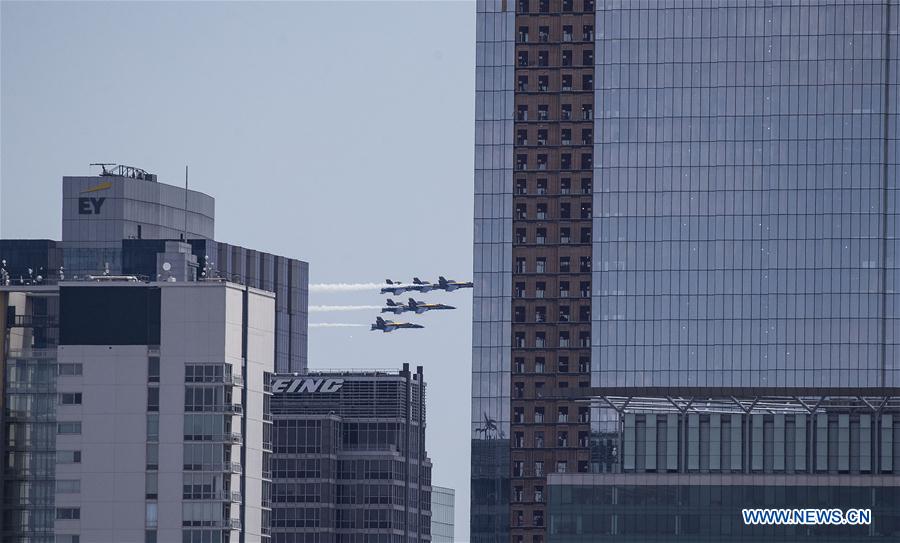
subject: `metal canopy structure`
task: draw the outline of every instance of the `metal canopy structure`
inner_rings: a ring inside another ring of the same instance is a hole
[[[743,395],[739,397],[734,395],[711,397],[707,395],[688,396],[684,395],[649,396],[601,395],[587,397],[580,401],[590,403],[592,407],[611,408],[620,414],[629,413],[732,414],[813,414],[821,412],[851,411],[878,414],[885,412],[900,412],[900,393],[893,395],[869,396],[818,395],[796,396],[758,395],[754,396]]]

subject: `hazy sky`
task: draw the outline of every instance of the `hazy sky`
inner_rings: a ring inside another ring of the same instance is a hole
[[[445,276],[469,280],[471,272],[475,6],[473,2],[415,3],[371,2],[283,2],[21,3],[2,1],[0,5],[0,238],[60,238],[61,176],[91,174],[90,162],[126,163],[159,174],[160,181],[181,185],[185,163],[190,165],[190,187],[216,197],[216,239],[309,261],[311,282],[360,282]],[[404,362],[423,365],[428,385],[428,451],[434,463],[433,483],[456,488],[456,531],[459,541],[468,539],[471,291],[427,295],[420,298],[456,305],[460,309],[412,318],[427,328],[382,334],[362,328],[310,328],[310,368],[397,368]],[[337,294],[313,292],[310,305],[379,305],[384,298],[372,291]],[[311,312],[310,322],[369,323],[375,311]]]

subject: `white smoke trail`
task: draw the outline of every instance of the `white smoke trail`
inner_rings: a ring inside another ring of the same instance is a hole
[[[372,305],[313,305],[308,308],[309,312],[339,312],[365,310],[374,310],[381,309],[382,306]]]
[[[310,292],[343,292],[360,291],[377,290],[387,285],[383,283],[318,283],[309,285]]]
[[[331,328],[354,327],[365,327],[369,326],[364,324],[344,323],[332,323],[322,322],[320,323],[310,323],[307,325],[311,328]]]

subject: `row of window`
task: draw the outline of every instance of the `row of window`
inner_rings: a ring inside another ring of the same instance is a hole
[[[512,371],[515,374],[531,373],[542,374],[546,372],[547,363],[544,357],[539,356],[534,358],[532,362],[527,365],[524,357],[516,357],[513,362]],[[568,373],[572,370],[568,356],[561,355],[557,357],[555,373]],[[591,368],[590,357],[586,356],[582,356],[578,358],[577,373],[589,373]],[[581,412],[579,409],[579,422],[583,422],[581,419]]]
[[[558,10],[563,13],[569,13],[574,11],[575,7],[575,0],[558,0],[558,5],[556,0],[537,0],[536,2],[532,0],[518,0],[516,14],[531,14],[536,5],[538,14],[547,14],[551,13],[551,3],[553,3],[554,12]],[[592,13],[595,9],[595,0],[581,0],[580,5],[582,13]]]
[[[516,130],[516,144],[520,146],[535,145],[540,146],[544,146],[548,145],[549,139],[549,129],[537,129],[535,140],[529,140],[528,136],[529,130],[526,128]],[[589,145],[593,144],[593,129],[586,128],[581,130],[581,139],[575,140],[574,145]],[[572,129],[568,128],[564,128],[560,130],[560,138],[559,145],[567,146],[573,145],[572,134]]]
[[[574,29],[577,25],[569,24],[561,25],[561,33],[556,36],[550,25],[539,25],[537,28],[537,43],[571,43],[575,41]],[[518,26],[517,41],[521,44],[527,44],[532,43],[532,27],[528,25]],[[593,25],[587,24],[581,25],[581,41],[588,42],[593,42]]]
[[[514,297],[519,298],[531,297],[541,299],[547,297],[547,283],[544,281],[535,281],[533,290],[526,288],[526,282],[516,282],[514,286]],[[579,290],[575,291],[570,291],[570,281],[558,281],[558,298],[568,298],[574,296],[579,296],[583,298],[587,298],[591,297],[591,285],[590,281],[581,281],[579,284]]]
[[[583,201],[578,204],[578,215],[573,218],[572,206],[571,202],[562,201],[558,203],[558,216],[553,218],[549,212],[549,203],[539,203],[533,204],[533,216],[529,210],[532,206],[527,202],[520,202],[515,204],[514,219],[519,220],[550,220],[559,219],[561,220],[574,218],[579,219],[592,219],[592,202],[588,201]]]
[[[525,332],[515,332],[513,339],[513,348],[535,348],[539,349],[544,348],[552,348],[547,339],[547,333],[543,331],[536,331],[530,341],[526,341],[527,336]],[[561,348],[589,348],[591,345],[591,331],[585,331],[579,332],[577,342],[572,340],[572,334],[568,331],[559,331],[557,344],[552,347]]]
[[[547,269],[547,257],[536,257],[534,260],[534,268],[529,268],[526,264],[527,260],[526,257],[517,257],[515,262],[514,273],[520,274],[529,273],[553,273],[553,270]],[[556,273],[590,273],[592,270],[591,257],[583,256],[579,258],[579,265],[577,270],[573,270],[571,263],[571,257],[567,256],[559,257],[558,265]]]
[[[533,407],[533,415],[530,421],[526,419],[524,406],[517,406],[513,408],[513,418],[512,422],[515,424],[525,424],[532,423],[536,424],[555,423],[559,424],[576,423],[586,423],[590,422],[590,407],[577,407],[577,418],[570,417],[570,411],[575,411],[568,406],[557,406],[557,416],[555,421],[550,421],[545,415],[546,411],[546,407],[542,406]]]
[[[578,322],[590,322],[591,318],[591,305],[583,305],[578,308],[577,320],[575,319],[569,305],[560,305],[558,308],[558,314],[557,323]],[[529,322],[540,323],[548,323],[547,306],[536,306],[533,310],[533,319]],[[523,306],[514,307],[513,322],[522,323],[526,322],[526,308]]]
[[[534,194],[539,196],[546,195],[553,195],[548,190],[548,178],[539,178],[535,180],[533,192],[529,192],[528,183],[527,179],[523,178],[517,178],[515,184],[515,195],[523,195]],[[565,177],[560,177],[557,195],[568,195],[573,194],[572,187],[571,178]],[[580,195],[592,195],[592,179],[589,177],[582,177],[580,181]],[[567,130],[562,130],[564,136]]]
[[[543,477],[547,475],[545,471],[545,462],[542,460],[533,461],[533,470],[526,472],[526,462],[521,460],[512,461],[512,476],[517,478],[528,477]],[[569,472],[569,462],[565,460],[556,461],[556,466],[555,473],[565,473]],[[578,461],[578,473],[584,473],[589,472],[590,468],[590,461]]]
[[[545,382],[533,382],[533,393],[528,396],[529,399],[535,398],[539,399],[544,397],[551,398],[551,387],[547,387]],[[515,382],[513,385],[512,399],[526,399],[526,384],[523,382]],[[569,382],[564,380],[559,380],[556,385],[557,390],[569,389]],[[578,381],[578,388],[590,388],[590,381]]]
[[[531,244],[542,245],[548,243],[547,228],[539,228],[535,229],[534,234],[530,239],[525,228],[520,228],[516,230],[516,236],[513,241],[519,245]],[[572,228],[564,227],[558,231],[557,243],[562,244],[573,244]],[[586,244],[591,243],[591,227],[584,227],[580,229],[580,235],[577,239],[577,243]]]
[[[586,448],[590,447],[590,437],[587,431],[578,432],[577,437],[577,442],[573,442],[569,440],[570,432],[564,431],[556,431],[556,437],[555,448],[566,448],[572,446],[582,448]],[[514,432],[513,439],[513,448],[525,448],[529,447],[538,448],[545,448],[553,445],[548,445],[545,441],[545,436],[543,431],[537,431],[532,434],[533,440],[529,443],[526,442],[526,436],[525,432]]]
[[[530,120],[545,121],[571,121],[575,120],[572,113],[572,104],[561,104],[560,107],[559,117],[554,119],[550,119],[550,106],[547,104],[539,104],[537,108],[537,115]],[[529,107],[527,104],[517,105],[516,114],[516,120],[522,122],[529,121]],[[582,104],[580,120],[587,121],[593,120],[593,104]],[[590,89],[594,89],[591,83]],[[589,88],[585,86],[585,91]]]
[[[537,60],[535,64],[534,55],[530,56],[528,50],[523,49],[518,51],[517,56],[517,67],[521,68],[530,66],[547,67],[574,67],[573,62],[573,51],[568,49],[562,49],[560,57],[560,64],[553,66],[550,65],[550,51],[546,50],[539,50],[537,54]],[[582,49],[581,67],[594,67],[594,54],[593,49]],[[590,87],[586,84],[583,86],[583,90],[593,90],[593,78],[591,74],[585,74],[584,77],[590,77]],[[520,91],[526,91],[522,84],[522,75],[518,79]],[[569,82],[571,87],[571,75],[563,75],[563,78],[569,77]],[[546,92],[547,88],[540,88],[540,84],[538,89]],[[527,86],[527,77],[525,77],[526,83]]]

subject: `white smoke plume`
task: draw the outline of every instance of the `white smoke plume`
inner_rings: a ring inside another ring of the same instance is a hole
[[[309,285],[310,292],[343,292],[362,291],[377,290],[385,286],[385,283],[318,283]]]
[[[308,307],[309,312],[340,312],[366,310],[374,310],[381,309],[381,306],[373,305],[312,305]]]
[[[365,324],[345,323],[332,323],[322,322],[320,323],[310,323],[307,325],[311,328],[332,328],[355,327],[365,327],[370,326]]]

